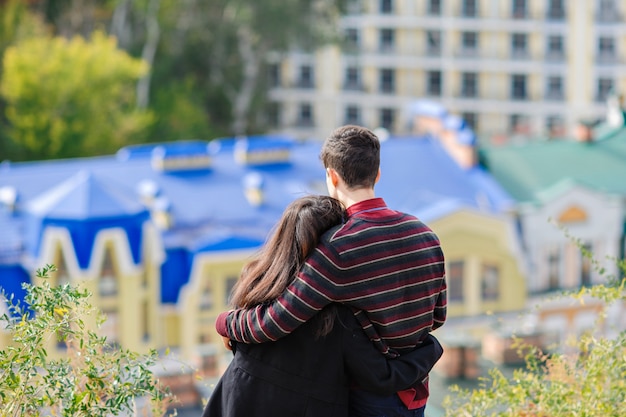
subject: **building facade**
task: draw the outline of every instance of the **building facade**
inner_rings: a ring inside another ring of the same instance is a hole
[[[340,45],[320,49],[312,53],[295,51],[284,58],[275,58],[270,67],[269,76],[271,105],[268,120],[279,131],[286,131],[298,138],[321,137],[337,125],[358,124],[373,128],[382,127],[394,133],[408,133],[412,127],[411,102],[417,99],[434,99],[465,120],[486,143],[517,135],[525,137],[565,137],[577,121],[604,114],[606,98],[611,91],[626,89],[626,2],[617,0],[419,0],[352,0],[340,22],[344,40]]]

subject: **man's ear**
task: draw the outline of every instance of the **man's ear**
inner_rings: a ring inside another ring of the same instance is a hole
[[[331,184],[335,187],[337,187],[339,180],[339,176],[335,169],[329,168],[326,169],[326,170],[329,177],[331,181]]]
[[[379,167],[378,172],[375,180],[375,184],[379,181],[381,174],[381,170]]]

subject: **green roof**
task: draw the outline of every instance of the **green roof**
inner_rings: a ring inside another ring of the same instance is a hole
[[[564,181],[582,184],[596,190],[626,197],[626,126],[611,130],[603,126],[596,130],[596,141],[589,143],[577,142],[573,140],[546,141],[515,145],[488,146],[480,149],[481,162],[503,187],[519,202],[533,202],[538,200],[541,193]]]

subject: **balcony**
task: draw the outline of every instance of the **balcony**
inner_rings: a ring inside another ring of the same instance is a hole
[[[476,87],[466,87],[461,89],[459,96],[463,98],[477,98],[478,96]]]
[[[560,8],[554,8],[556,9],[551,9],[547,11],[546,16],[546,20],[551,21],[564,21],[566,16],[565,11],[564,9]]]
[[[564,94],[562,90],[552,90],[547,92],[545,96],[545,100],[550,101],[563,101],[564,99]]]
[[[299,128],[310,128],[314,127],[314,120],[311,118],[302,117],[298,117],[295,123],[295,126]]]
[[[607,52],[603,53],[601,52],[596,55],[596,63],[600,65],[613,65],[621,63],[619,58],[615,53],[611,52],[611,53]]]
[[[595,18],[596,18],[596,22],[601,23],[619,23],[623,21],[623,17],[621,13],[614,9],[603,9],[605,10],[600,10],[596,13]]]
[[[556,50],[552,51],[548,51],[545,56],[545,60],[549,62],[563,62],[567,59],[566,58],[564,51],[559,51]]]
[[[365,88],[362,82],[349,80],[350,81],[345,81],[343,85],[343,90],[348,91],[357,91],[361,92],[365,91]]]
[[[531,58],[528,50],[526,49],[512,49],[511,52],[511,59],[514,60],[528,60]]]
[[[314,80],[306,79],[301,79],[296,82],[295,87],[295,88],[302,89],[314,89],[316,84],[312,81]]]

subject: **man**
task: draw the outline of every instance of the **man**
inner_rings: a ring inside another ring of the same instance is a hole
[[[294,281],[280,297],[271,303],[258,306],[253,309],[241,309],[223,313],[217,319],[216,328],[221,335],[244,343],[259,343],[276,340],[287,335],[330,303],[339,302],[352,307],[365,332],[383,354],[393,357],[412,350],[424,340],[429,332],[443,325],[446,317],[446,288],[443,253],[437,236],[424,224],[413,216],[389,209],[381,198],[375,198],[374,187],[380,176],[380,141],[369,129],[348,125],[335,130],[323,145],[320,157],[326,169],[326,179],[329,195],[341,201],[346,208],[348,217],[344,223],[327,232]],[[355,388],[350,394],[351,414],[364,416],[389,415],[423,416],[428,394],[427,380],[394,396],[377,396]]]

